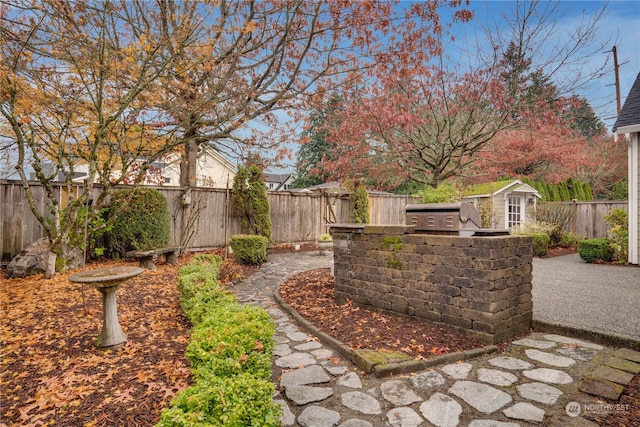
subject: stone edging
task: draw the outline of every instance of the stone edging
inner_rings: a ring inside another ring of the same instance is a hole
[[[294,309],[283,300],[279,293],[280,285],[278,285],[273,294],[275,300],[282,310],[292,317],[297,324],[306,330],[311,334],[319,338],[321,342],[337,351],[341,356],[350,360],[360,369],[367,373],[372,373],[378,377],[382,377],[397,374],[415,372],[426,369],[428,367],[440,364],[453,363],[458,361],[471,359],[485,354],[489,354],[497,351],[497,346],[493,345],[488,345],[484,347],[458,352],[447,354],[424,360],[415,360],[382,364],[372,364],[361,355],[351,349],[346,345],[330,336],[305,319]]]

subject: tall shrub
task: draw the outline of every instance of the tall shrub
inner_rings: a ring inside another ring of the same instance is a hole
[[[232,191],[232,199],[236,215],[240,216],[241,229],[244,234],[259,235],[263,236],[270,240],[272,232],[272,224],[270,216],[270,209],[266,187],[261,170],[256,166],[245,167],[240,166],[234,180]]]
[[[116,190],[111,197],[109,214],[113,221],[113,225],[108,238],[110,248],[112,255],[119,256],[130,250],[141,250],[162,247],[168,245],[170,232],[170,221],[166,199],[158,190],[146,188],[135,188],[129,189]]]
[[[628,259],[629,240],[628,219],[628,214],[623,208],[617,208],[611,210],[605,217],[605,222],[611,227],[608,233],[611,239],[611,246],[614,252],[614,255],[618,261],[626,263]]]
[[[368,193],[365,187],[357,180],[347,180],[345,183],[345,187],[350,191],[351,215],[354,223],[361,224],[367,224],[370,222],[369,213]]]

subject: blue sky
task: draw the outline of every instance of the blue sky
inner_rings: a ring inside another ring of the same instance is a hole
[[[606,71],[585,87],[579,90],[578,94],[586,97],[598,115],[605,123],[610,131],[616,117],[616,105],[615,78],[611,48],[616,44],[618,55],[621,99],[623,103],[640,69],[640,0],[588,1],[564,0],[557,2],[560,12],[556,30],[553,34],[558,35],[558,39],[569,32],[584,16],[589,16],[606,6],[605,14],[597,26],[595,35],[596,41],[605,44],[606,48],[590,56],[582,65],[585,70],[591,67],[595,67],[607,61]],[[474,11],[474,18],[471,22],[456,25],[451,29],[459,37],[460,47],[455,47],[454,50],[462,50],[466,39],[473,41],[485,28],[504,25],[504,16],[513,11],[514,1],[499,1],[471,0],[470,9]],[[557,42],[550,37],[549,44]]]

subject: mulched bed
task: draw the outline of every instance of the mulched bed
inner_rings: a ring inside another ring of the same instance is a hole
[[[335,301],[334,281],[328,268],[298,274],[283,283],[280,287],[280,294],[285,302],[306,319],[331,336],[354,349],[369,349],[379,351],[400,351],[415,359],[426,359],[437,355],[483,347],[483,343],[464,334],[445,329],[405,316],[381,313],[365,308],[356,307],[349,302],[343,305],[337,305]]]

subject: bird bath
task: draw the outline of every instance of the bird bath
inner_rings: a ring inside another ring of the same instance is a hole
[[[117,348],[126,342],[127,336],[122,330],[118,322],[116,302],[116,291],[119,287],[121,283],[132,277],[136,276],[142,273],[144,269],[132,266],[122,266],[97,269],[77,273],[69,277],[70,282],[87,284],[96,288],[103,296],[103,328],[96,341],[96,346],[100,348]]]

